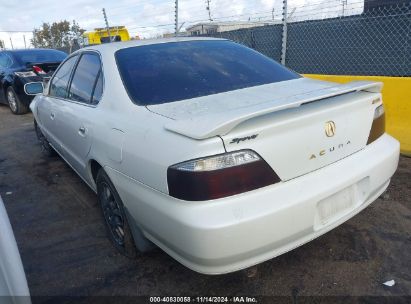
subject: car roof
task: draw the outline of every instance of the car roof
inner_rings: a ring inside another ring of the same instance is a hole
[[[108,52],[109,53],[113,53],[118,50],[133,47],[148,45],[177,42],[192,41],[220,40],[227,40],[225,39],[218,38],[202,37],[176,37],[172,38],[150,39],[133,40],[122,42],[116,42],[108,43],[97,45],[89,46],[81,49],[82,51],[87,50],[94,50],[98,51],[102,53]]]
[[[29,48],[27,49],[18,49],[8,50],[6,51],[12,53],[27,52],[37,52],[52,51],[65,52],[56,49],[42,48]]]

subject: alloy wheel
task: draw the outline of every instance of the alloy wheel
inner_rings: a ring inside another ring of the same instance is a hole
[[[122,212],[119,205],[116,200],[109,185],[104,182],[102,183],[101,203],[104,217],[114,240],[119,246],[124,246],[124,220]]]
[[[14,95],[13,91],[9,90],[7,93],[7,97],[10,108],[12,111],[13,112],[17,112],[17,102],[15,94]]]

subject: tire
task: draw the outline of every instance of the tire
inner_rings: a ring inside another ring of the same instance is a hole
[[[49,142],[42,132],[38,125],[36,121],[34,121],[34,126],[36,134],[37,137],[41,145],[42,152],[45,156],[50,157],[52,157],[56,155],[57,154],[56,152],[51,146]]]
[[[127,221],[126,215],[123,204],[114,186],[108,176],[103,169],[100,169],[97,175],[97,180],[96,178],[98,200],[100,204],[105,225],[108,236],[111,242],[117,250],[118,252],[127,257],[131,258],[135,258],[138,254],[130,227]]]
[[[10,109],[13,114],[18,115],[24,114],[28,112],[28,106],[24,105],[20,100],[18,96],[10,85],[7,89],[6,94],[8,104]]]

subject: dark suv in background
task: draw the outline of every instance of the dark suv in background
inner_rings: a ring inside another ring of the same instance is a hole
[[[41,82],[51,77],[52,73],[56,70],[59,65],[68,55],[64,52],[52,49],[23,49],[21,50],[12,50],[0,51],[0,103],[8,104],[11,110],[15,114],[23,114],[29,112],[29,105],[33,97],[25,94],[24,89],[24,85],[29,82]]]

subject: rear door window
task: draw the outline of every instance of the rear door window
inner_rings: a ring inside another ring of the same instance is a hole
[[[100,70],[98,78],[96,82],[93,94],[92,100],[92,104],[97,104],[100,102],[103,92],[103,75],[102,70]]]
[[[95,90],[96,86],[100,85],[98,81],[101,74],[101,62],[99,57],[97,54],[89,53],[84,53],[81,57],[74,73],[73,78],[71,82],[69,93],[69,99],[80,102],[90,104],[98,103],[99,97],[100,99],[102,93],[96,91],[96,99],[92,99],[93,93]],[[101,88],[97,87],[98,91]],[[98,97],[98,93],[100,96]]]
[[[73,56],[63,63],[58,70],[52,79],[50,85],[49,95],[52,96],[62,98],[66,98],[67,96],[68,89],[68,85],[73,68],[77,60],[78,56]]]
[[[11,66],[13,63],[13,61],[9,54],[5,53],[0,53],[0,69],[5,69],[11,67]]]
[[[0,69],[2,69],[6,67],[6,58],[4,54],[5,53],[0,53]]]

